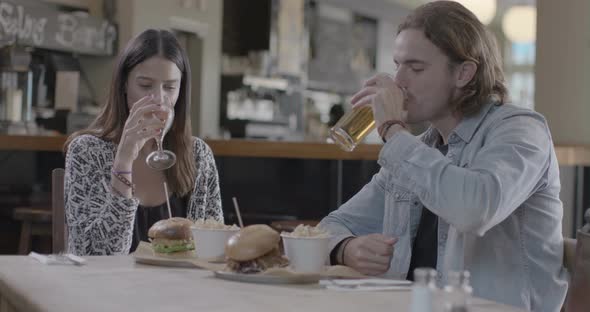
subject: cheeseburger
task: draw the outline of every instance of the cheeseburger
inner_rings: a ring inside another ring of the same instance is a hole
[[[289,264],[288,260],[282,256],[279,250],[280,235],[270,227],[266,225],[259,224],[245,227],[231,237],[227,242],[225,248],[225,252],[227,263],[227,268],[231,271],[239,273],[258,273],[274,267],[283,267]]]
[[[191,229],[190,228],[193,222],[185,218],[173,217],[174,218],[164,219],[157,222],[149,229],[148,233],[152,246],[153,252],[164,254],[178,254],[194,250],[194,246]]]

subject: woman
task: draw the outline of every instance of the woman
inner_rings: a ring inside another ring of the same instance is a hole
[[[161,219],[169,217],[163,183],[167,182],[171,196],[170,201],[173,216],[192,219],[207,218],[223,221],[217,171],[211,150],[201,139],[191,136],[190,109],[190,67],[185,53],[171,32],[163,30],[146,30],[131,41],[120,56],[114,72],[108,100],[102,111],[93,123],[86,129],[73,134],[66,143],[65,188],[65,206],[68,235],[69,252],[80,255],[108,255],[133,253],[140,240],[147,240],[147,233],[152,224]],[[157,148],[154,138],[162,133],[169,109],[174,109],[174,122],[164,139],[163,147],[177,154],[177,164],[166,171],[156,171],[146,165],[146,156]]]

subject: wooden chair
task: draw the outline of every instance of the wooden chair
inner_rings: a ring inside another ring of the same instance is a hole
[[[14,209],[13,218],[21,222],[21,231],[19,240],[18,253],[22,255],[28,254],[31,250],[31,244],[34,236],[50,238],[51,234],[52,211],[48,208],[40,207],[18,207]]]
[[[574,267],[574,262],[576,254],[576,249],[577,241],[576,239],[568,238],[564,238],[564,266],[573,277]]]
[[[588,295],[590,292],[590,233],[585,233],[578,230],[576,239],[564,238],[564,265],[568,270],[570,274],[570,282],[567,297],[562,311],[569,312],[582,312],[589,311],[590,307],[590,298]]]
[[[64,188],[64,174],[65,172],[63,168],[57,168],[52,171],[52,220],[53,218],[52,226],[53,248],[53,253],[67,252],[67,231],[65,215]]]

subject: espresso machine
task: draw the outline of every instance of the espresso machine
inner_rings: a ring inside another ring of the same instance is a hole
[[[33,88],[33,74],[30,69],[31,53],[23,47],[11,46],[0,49],[0,133],[5,134],[27,134],[34,125],[32,110]]]

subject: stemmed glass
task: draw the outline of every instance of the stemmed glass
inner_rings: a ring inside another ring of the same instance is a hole
[[[156,137],[155,139],[157,146],[157,150],[152,152],[147,156],[146,161],[147,165],[151,168],[155,170],[164,170],[172,167],[176,162],[176,155],[172,151],[168,150],[163,150],[163,141],[165,136],[168,132],[173,124],[174,118],[174,110],[168,98],[165,98],[165,104],[169,110],[167,117],[165,126],[160,136]]]

